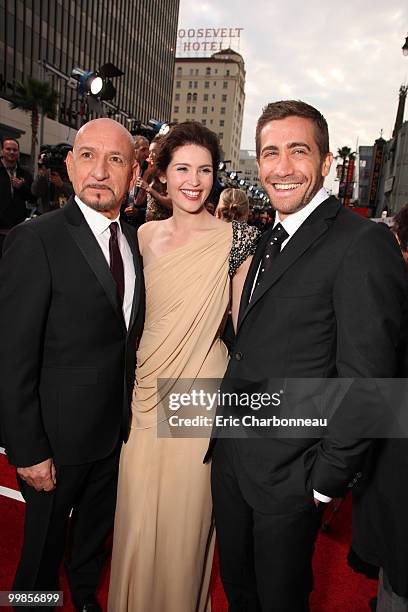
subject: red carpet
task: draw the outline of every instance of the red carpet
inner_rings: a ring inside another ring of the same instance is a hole
[[[321,533],[317,543],[314,563],[315,577],[315,588],[311,602],[311,612],[368,612],[368,601],[376,593],[376,584],[355,573],[348,568],[345,560],[349,545],[351,528],[351,499],[347,499],[333,522],[330,533]],[[22,539],[24,506],[22,502],[0,495],[0,591],[10,589]],[[227,605],[218,573],[218,561],[217,556],[214,561],[212,583],[212,612],[227,612]],[[5,456],[0,454],[0,486],[17,489],[14,472],[7,464]],[[106,609],[108,582],[108,567],[98,597],[104,609]],[[65,603],[63,610],[73,612],[64,576],[61,577]]]

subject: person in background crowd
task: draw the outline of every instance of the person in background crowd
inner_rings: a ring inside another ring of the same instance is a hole
[[[247,196],[243,190],[236,188],[227,188],[221,193],[215,215],[218,218],[225,221],[230,222],[234,220],[238,222],[247,222],[249,214],[249,204]]]
[[[273,225],[274,221],[274,215],[273,210],[272,208],[268,208],[263,210],[260,216],[260,217],[262,224],[262,231],[266,231],[270,229]]]
[[[370,602],[371,609],[377,612],[408,612],[408,524],[407,520],[408,496],[408,430],[403,431],[401,426],[400,438],[381,439],[376,441],[367,465],[366,475],[353,492],[353,541],[348,557],[349,565],[356,571],[373,578],[379,570],[377,598]],[[394,216],[392,227],[382,223],[378,223],[386,232],[392,231],[397,239],[406,268],[408,279],[408,204]],[[408,309],[406,309],[400,340],[399,375],[401,382],[408,377]],[[398,395],[407,394],[406,385],[401,384]],[[402,423],[407,424],[406,418]],[[406,396],[405,406],[408,400]]]
[[[143,326],[144,312],[144,287],[136,236],[132,227],[118,223],[120,207],[136,168],[131,134],[115,120],[101,118],[87,123],[78,131],[72,152],[68,153],[67,167],[76,195],[63,208],[13,228],[7,237],[0,267],[0,423],[9,462],[16,467],[21,491],[26,503],[24,542],[13,590],[59,591],[59,570],[65,547],[69,516],[72,508],[68,554],[66,566],[72,598],[77,612],[101,612],[95,593],[105,556],[104,543],[113,526],[120,445],[128,436],[130,399],[135,373],[135,348]]]
[[[206,210],[212,215],[214,216],[216,208],[216,206],[213,202],[209,201],[205,204],[205,206]]]
[[[250,225],[262,232],[264,227],[264,225],[261,219],[261,211],[258,209],[255,208],[251,209],[251,213],[252,211]]]
[[[36,200],[35,196],[31,192],[31,186],[33,179],[30,173],[19,165],[19,144],[15,139],[8,137],[2,137],[1,142],[0,181],[0,256],[1,258],[3,243],[6,236],[11,228],[25,220],[28,216],[28,211],[25,203],[35,204]]]
[[[64,206],[73,194],[73,188],[67,176],[64,168],[54,168],[48,169],[40,159],[38,166],[38,174],[32,183],[31,190],[34,196],[38,197],[38,208],[40,215]]]
[[[149,153],[149,140],[145,137],[141,135],[134,136],[135,158],[139,168],[134,180],[130,185],[130,189],[125,202],[122,208],[124,219],[137,228],[145,222],[145,218],[147,201],[147,195],[145,190],[136,186],[136,182],[137,178],[147,179],[152,169],[147,160]]]
[[[239,435],[232,426],[229,438],[225,426],[219,438],[216,430],[206,457],[212,455],[212,487],[221,576],[230,607],[235,612],[305,612],[309,610],[309,597],[313,587],[312,556],[324,506],[332,498],[342,496],[357,483],[370,441],[357,430],[351,431],[353,418],[360,422],[384,414],[387,406],[371,381],[373,377],[391,378],[397,375],[398,345],[403,323],[407,291],[404,266],[395,239],[372,222],[356,214],[328,194],[323,185],[332,163],[327,122],[318,110],[301,101],[272,102],[265,107],[256,127],[256,151],[261,182],[277,214],[274,227],[261,236],[243,288],[235,341],[220,392],[236,398],[240,391],[279,393],[280,416],[293,416],[292,407],[308,418],[313,410],[314,400],[302,380],[315,378],[317,393],[342,384],[338,379],[354,380],[343,401],[339,397],[335,418],[317,435],[304,428],[304,437],[285,437],[286,427],[272,433],[273,427],[256,427]],[[233,404],[227,414],[234,420],[242,414],[242,406]],[[257,414],[267,417],[275,415],[278,408],[270,407]]]
[[[402,255],[408,268],[408,203],[394,216],[393,221],[391,228],[396,237],[401,249]]]
[[[135,153],[136,159],[140,167],[142,164],[142,162],[147,160],[149,156],[149,140],[145,137],[141,135],[137,135],[134,137]]]
[[[172,203],[168,195],[164,184],[159,180],[155,163],[158,149],[163,138],[161,135],[156,135],[150,144],[149,149],[149,155],[147,159],[149,166],[149,171],[145,173],[145,179],[139,176],[136,181],[135,186],[145,191],[147,195],[146,216],[145,218],[146,222],[157,220],[163,220],[169,218],[172,214]]]
[[[219,337],[229,305],[232,284],[233,308],[236,317],[240,293],[258,232],[244,224],[226,224],[213,217],[205,208],[217,171],[220,153],[217,135],[197,122],[186,122],[174,126],[162,141],[156,161],[161,181],[167,185],[167,192],[173,203],[173,215],[168,219],[144,224],[138,232],[146,285],[146,322],[137,353],[137,373],[132,405],[132,425],[129,440],[122,448],[114,538],[108,610],[114,612],[205,612],[211,604],[209,591],[214,541],[209,465],[202,462],[208,439],[193,436],[190,430],[180,435],[160,435],[158,424],[166,424],[166,413],[162,416],[158,396],[169,383],[171,390],[185,379],[221,378],[228,362],[227,349]]]

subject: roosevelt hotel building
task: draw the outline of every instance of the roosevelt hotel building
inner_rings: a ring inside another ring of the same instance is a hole
[[[241,55],[230,49],[226,49],[215,53],[209,57],[175,58],[175,68],[171,120],[175,122],[190,120],[197,120],[212,130],[218,135],[222,149],[224,159],[231,160],[231,169],[238,169],[242,125],[245,96],[245,70],[244,61]]]

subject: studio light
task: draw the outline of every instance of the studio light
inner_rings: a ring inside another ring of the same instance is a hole
[[[148,122],[149,126],[151,126],[156,133],[157,134],[161,135],[165,135],[169,132],[170,128],[170,125],[166,122],[159,121],[154,119],[149,119]]]
[[[116,95],[116,89],[110,79],[111,78],[125,75],[122,71],[111,63],[106,63],[96,71],[86,71],[78,67],[74,68],[71,73],[71,79],[77,82],[77,89],[79,94],[89,97],[92,96],[99,99],[108,101],[113,100]]]
[[[97,95],[102,91],[103,85],[103,81],[101,77],[99,76],[94,76],[90,78],[90,82],[89,84],[90,90],[93,95]]]

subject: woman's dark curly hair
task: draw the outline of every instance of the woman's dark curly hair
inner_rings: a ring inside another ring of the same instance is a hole
[[[203,147],[208,150],[212,159],[214,181],[217,174],[220,157],[220,149],[217,135],[199,122],[192,121],[178,124],[172,127],[168,133],[159,143],[159,149],[156,156],[156,167],[160,173],[165,173],[167,168],[171,161],[175,150],[183,146],[192,144]]]

